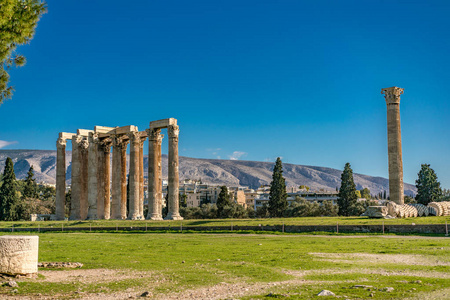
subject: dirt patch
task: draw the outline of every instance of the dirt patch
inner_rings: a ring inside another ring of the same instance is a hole
[[[411,265],[432,266],[450,266],[450,262],[440,260],[436,258],[428,257],[420,255],[392,254],[378,254],[356,253],[308,253],[320,259],[335,262],[343,262],[353,264],[357,263],[370,264],[388,263],[393,264]]]
[[[284,272],[285,274],[294,276],[301,277],[309,275],[330,274],[351,274],[355,273],[364,274],[375,274],[385,276],[411,276],[429,278],[441,278],[450,279],[450,274],[448,273],[428,271],[394,271],[382,269],[377,269],[353,268],[346,270],[327,269],[321,270],[285,270]]]
[[[150,272],[141,272],[129,270],[122,270],[100,269],[77,269],[73,270],[43,270],[38,273],[46,277],[41,279],[36,279],[36,281],[55,282],[69,282],[92,283],[101,283],[114,281],[118,281],[142,277],[151,277],[153,274]]]

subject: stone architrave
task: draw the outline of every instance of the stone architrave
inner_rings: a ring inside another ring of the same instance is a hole
[[[100,142],[98,146],[98,187],[97,210],[97,215],[99,219],[110,219],[111,212],[110,211],[110,160],[111,146],[112,144],[111,139],[108,138]]]
[[[98,134],[90,132],[88,137],[89,141],[88,162],[88,209],[87,220],[93,220],[98,219],[98,215],[97,204],[99,191],[98,178],[99,165],[98,162],[98,147],[99,143]]]
[[[179,126],[175,125],[169,125],[168,128],[169,143],[168,168],[168,214],[165,219],[170,220],[183,220],[179,213],[179,165],[178,148]]]
[[[139,171],[140,163],[140,151],[141,137],[139,132],[129,132],[128,136],[130,140],[130,157],[129,180],[129,206],[128,219],[132,220],[136,220],[141,218],[139,213],[140,195],[140,169]]]
[[[402,158],[401,128],[400,119],[400,95],[403,94],[404,89],[396,87],[383,88],[380,92],[385,95],[385,97],[387,108],[387,120],[388,142],[389,177],[389,192],[390,200],[400,205],[404,203],[403,167]]]
[[[59,137],[56,144],[57,148],[56,176],[56,189],[55,210],[56,220],[65,220],[65,191],[66,187],[65,183],[66,179],[66,156],[65,158],[66,150],[66,139]]]
[[[160,199],[161,195],[160,190],[162,189],[161,184],[161,176],[160,172],[161,162],[161,145],[163,136],[160,129],[146,129],[149,140],[148,167],[148,210],[147,219],[156,220],[162,220],[161,203],[162,199]]]
[[[111,209],[111,219],[123,219],[121,208],[122,206],[122,195],[123,169],[123,153],[126,152],[127,142],[125,141],[123,136],[113,135],[112,138],[113,153],[112,158],[112,181],[111,194],[112,198]],[[125,178],[125,211],[126,209],[126,176]],[[125,169],[126,167],[126,155],[125,157]]]

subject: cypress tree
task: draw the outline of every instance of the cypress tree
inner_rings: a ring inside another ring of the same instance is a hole
[[[271,217],[282,217],[284,212],[288,207],[285,179],[283,176],[282,163],[280,158],[278,157],[276,161],[274,166],[271,185],[270,189],[268,210]]]
[[[221,190],[218,196],[216,206],[217,204],[217,211],[218,217],[225,217],[223,216],[224,208],[227,206],[232,206],[232,204],[229,193],[228,192],[228,188],[225,186],[221,186]]]
[[[38,0],[0,0],[0,88],[0,105],[4,100],[12,97],[13,88],[8,86],[9,78],[8,69],[13,66],[23,66],[26,62],[25,57],[21,55],[16,55],[16,46],[28,43],[33,37],[37,23],[42,15],[46,10],[45,4]]]
[[[418,174],[418,178],[416,181],[416,185],[418,192],[415,198],[418,203],[425,205],[438,199],[442,196],[442,190],[440,186],[440,182],[437,180],[437,176],[434,170],[430,166],[429,164],[422,164],[421,169]]]
[[[19,200],[16,191],[16,179],[14,171],[12,159],[8,157],[6,161],[5,167],[3,175],[3,183],[0,189],[0,220],[9,221],[13,221],[18,219],[18,216],[16,210]]]
[[[348,216],[352,215],[353,208],[356,206],[357,201],[357,197],[356,188],[353,177],[353,172],[351,168],[350,163],[346,163],[343,173],[341,175],[341,186],[339,190],[338,197],[339,215],[344,216]]]
[[[37,186],[36,181],[34,177],[34,172],[33,167],[32,165],[27,173],[27,176],[25,180],[25,184],[23,193],[23,197],[26,198],[36,198],[38,197],[37,190]]]

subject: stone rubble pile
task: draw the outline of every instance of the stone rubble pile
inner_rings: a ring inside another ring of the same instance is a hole
[[[431,202],[427,206],[420,204],[407,204],[399,205],[391,201],[387,203],[388,215],[392,217],[406,218],[415,217],[420,217],[432,215],[435,216],[450,216],[450,202]]]

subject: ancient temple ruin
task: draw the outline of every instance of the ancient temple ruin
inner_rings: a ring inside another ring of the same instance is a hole
[[[72,141],[72,191],[70,213],[69,219],[74,220],[97,219],[128,219],[132,220],[143,219],[162,220],[162,181],[161,148],[162,138],[161,129],[167,128],[169,137],[168,174],[168,209],[167,220],[178,220],[182,219],[179,213],[179,174],[178,141],[179,129],[176,118],[169,118],[150,122],[149,129],[140,132],[137,126],[111,127],[95,126],[94,130],[77,129],[77,133],[60,132],[57,142],[56,191],[56,219],[63,220],[65,216],[66,146],[67,139]],[[144,173],[143,144],[148,137],[149,143],[148,180],[148,214],[144,217]],[[130,145],[129,166],[129,202],[127,211],[127,157],[126,153],[128,144]],[[112,147],[112,167],[110,171],[111,149]]]

